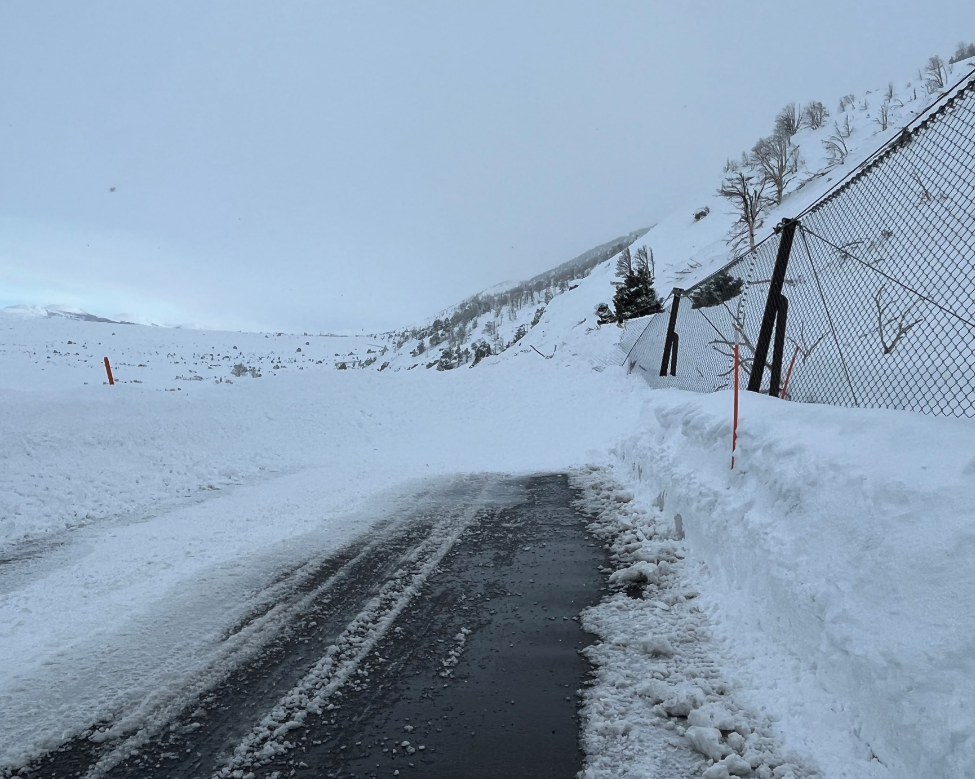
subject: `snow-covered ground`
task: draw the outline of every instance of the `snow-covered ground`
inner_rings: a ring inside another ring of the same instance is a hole
[[[429,480],[457,473],[552,471],[583,464],[634,426],[639,404],[622,377],[606,382],[607,368],[615,360],[616,328],[589,332],[572,329],[573,308],[551,311],[551,335],[532,342],[556,359],[546,360],[528,348],[476,370],[397,372],[280,369],[273,377],[180,383],[182,390],[169,392],[173,371],[206,370],[197,358],[203,345],[234,347],[259,361],[256,341],[279,347],[286,338],[217,334],[65,320],[4,318],[3,341],[38,351],[54,337],[89,345],[96,361],[110,338],[120,363],[145,362],[138,352],[171,356],[156,373],[143,368],[144,383],[78,382],[85,352],[51,370],[46,361],[11,360],[3,366],[0,411],[0,653],[4,658],[0,684],[0,765],[14,762],[102,720],[133,722],[148,715],[160,690],[174,690],[222,651],[221,637],[278,569],[326,554],[379,520],[397,503],[413,499]]]
[[[734,775],[952,779],[975,774],[975,572],[975,422],[802,404],[745,394],[736,467],[730,471],[731,395],[656,390],[621,368],[620,328],[594,326],[593,308],[612,296],[612,260],[548,303],[534,327],[534,310],[516,314],[526,336],[502,354],[450,371],[411,369],[404,344],[396,371],[335,370],[339,362],[392,359],[390,343],[363,337],[205,332],[0,313],[0,658],[0,766],[11,766],[102,721],[135,727],[220,657],[222,637],[281,569],[324,556],[446,477],[457,474],[575,470],[581,499],[614,554],[617,585],[641,585],[636,598],[618,591],[584,617],[603,640],[591,652],[597,683],[586,693],[584,738],[588,777],[670,776],[674,767],[713,779]],[[641,238],[656,249],[661,285],[686,282],[724,261],[728,217],[713,213],[699,223],[682,211]],[[827,182],[820,177],[782,206],[790,216]],[[104,384],[104,356],[111,358],[119,383]],[[866,107],[858,120],[865,135],[871,120]],[[233,375],[237,363],[262,375]]]
[[[672,591],[639,601],[619,594],[587,619],[608,641],[592,655],[606,670],[592,693],[628,697],[626,705],[594,709],[588,725],[592,776],[637,776],[644,734],[686,739],[688,723],[652,711],[666,702],[641,673],[614,675],[621,661],[669,680],[676,670],[712,684],[698,704],[724,690],[756,739],[701,740],[702,748],[765,755],[767,763],[834,777],[959,777],[975,766],[975,716],[971,710],[975,621],[966,605],[975,595],[969,558],[975,545],[975,424],[897,412],[851,410],[789,403],[748,394],[743,399],[737,468],[730,471],[731,395],[653,390],[617,365],[619,328],[575,326],[608,281],[607,270],[555,300],[525,345],[471,371],[281,371],[276,378],[194,382],[177,393],[152,384],[84,384],[62,369],[60,390],[35,366],[0,391],[3,542],[0,569],[0,639],[5,660],[0,685],[3,762],[11,763],[103,719],[146,716],[159,689],[170,689],[215,658],[221,634],[277,569],[332,551],[421,489],[425,479],[485,471],[531,472],[595,466],[605,483],[620,482],[634,495],[600,520],[622,566],[657,560],[661,541],[674,547]],[[183,331],[131,326],[113,336],[131,356],[149,340],[183,364],[199,346]],[[666,621],[667,597],[695,591],[693,620]],[[6,320],[5,339],[28,343],[49,320]],[[71,321],[71,340],[97,344],[105,324]],[[675,655],[654,655],[654,637],[668,640]],[[674,515],[681,514],[686,540],[674,539]],[[32,375],[39,389],[24,389]]]
[[[731,393],[699,395],[670,390],[650,391],[638,433],[615,445],[610,458],[613,475],[631,491],[641,512],[617,518],[621,533],[643,530],[648,540],[628,550],[635,558],[652,545],[655,527],[671,532],[679,514],[685,535],[684,584],[701,591],[695,601],[709,616],[719,664],[743,703],[771,716],[782,745],[828,777],[954,777],[971,775],[975,764],[975,619],[967,605],[975,594],[971,562],[975,538],[975,424],[892,411],[856,410],[790,403],[744,392],[735,470],[730,469]]]

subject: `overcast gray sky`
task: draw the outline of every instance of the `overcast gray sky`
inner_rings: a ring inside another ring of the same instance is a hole
[[[0,5],[0,305],[63,303],[110,315],[125,311],[162,321],[206,324],[236,329],[375,330],[411,324],[495,282],[529,277],[615,236],[646,226],[717,185],[722,164],[769,131],[775,112],[787,101],[821,99],[831,108],[839,96],[910,76],[932,54],[950,55],[959,39],[975,39],[975,4],[968,2],[751,2],[203,2],[5,2]]]

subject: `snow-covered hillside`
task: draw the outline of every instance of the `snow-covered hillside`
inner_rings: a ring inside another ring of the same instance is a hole
[[[820,128],[802,127],[790,140],[798,148],[799,168],[785,192],[781,205],[772,208],[764,215],[757,239],[766,238],[781,219],[795,217],[820,198],[862,161],[900,132],[901,128],[941,96],[941,91],[927,93],[922,75],[918,71],[913,77],[903,78],[854,94],[838,97],[827,108],[829,116]],[[703,190],[700,198],[677,209],[641,239],[653,247],[656,256],[657,288],[665,295],[674,287],[686,289],[728,263],[735,255],[727,240],[736,217],[727,201],[716,193],[722,176],[717,170],[711,188]],[[832,160],[825,144],[836,134],[842,135],[848,152],[841,165]],[[953,64],[947,81],[952,85],[975,68],[975,59],[969,58]],[[708,215],[698,220],[694,215],[706,210]],[[739,154],[729,149],[729,158],[735,160]],[[773,130],[770,116],[769,133]]]

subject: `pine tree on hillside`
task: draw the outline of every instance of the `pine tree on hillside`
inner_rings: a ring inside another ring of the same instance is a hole
[[[971,43],[967,44],[963,42],[959,42],[955,54],[949,58],[949,64],[953,64],[970,58],[975,57],[975,44]]]
[[[637,250],[635,260],[630,254],[628,250],[624,251],[617,263],[617,276],[622,278],[622,283],[616,282],[617,287],[613,300],[616,319],[621,323],[626,320],[662,311],[664,305],[653,287],[654,281],[654,264],[652,251],[644,246]]]

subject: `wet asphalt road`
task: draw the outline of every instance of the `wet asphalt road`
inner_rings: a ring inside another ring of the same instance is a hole
[[[564,474],[510,480],[505,486],[520,495],[514,505],[478,508],[453,545],[329,699],[329,707],[287,734],[289,749],[246,762],[238,775],[279,779],[286,777],[574,777],[584,762],[579,747],[578,690],[585,684],[590,667],[578,652],[592,640],[578,625],[578,612],[600,600],[605,579],[598,569],[606,563],[605,550],[585,532],[585,519],[570,506],[574,495]],[[115,777],[210,777],[224,767],[231,752],[322,655],[387,580],[403,574],[403,562],[434,529],[436,517],[420,516],[385,527],[333,555],[306,586],[328,584],[328,593],[295,618],[257,659],[236,670],[131,754],[92,774],[92,767],[114,747],[78,738],[33,764],[32,777],[106,776]],[[464,495],[451,499],[462,505]]]

